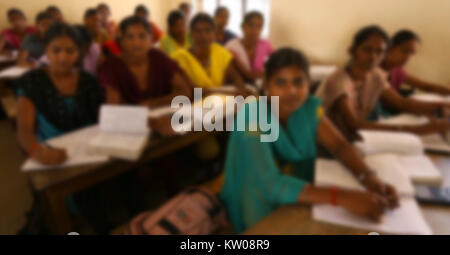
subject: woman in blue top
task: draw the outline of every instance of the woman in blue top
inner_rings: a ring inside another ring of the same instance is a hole
[[[67,157],[65,150],[57,148],[50,148],[43,145],[44,141],[71,131],[96,123],[101,102],[101,95],[97,79],[93,76],[77,68],[80,57],[81,41],[75,29],[67,24],[56,23],[50,27],[45,36],[45,52],[49,60],[48,67],[31,71],[26,74],[17,81],[18,91],[18,131],[19,141],[23,149],[27,151],[30,157],[41,163],[49,165],[57,165],[63,163]]]
[[[322,116],[323,112],[320,99],[309,95],[309,69],[307,60],[301,53],[295,50],[286,48],[278,51],[272,55],[266,64],[265,87],[267,97],[278,96],[280,104],[278,117],[280,125],[278,140],[269,144],[260,142],[261,132],[242,132],[236,131],[232,133],[229,141],[225,167],[225,180],[221,195],[236,231],[242,232],[264,218],[279,206],[298,203],[308,204],[329,203],[343,207],[354,213],[371,219],[375,221],[379,220],[386,207],[395,207],[399,203],[394,188],[380,181],[363,161],[353,146],[346,140],[326,117]],[[366,188],[366,192],[320,188],[312,185],[317,142],[321,144],[336,156]],[[245,114],[247,117],[251,107],[256,107],[264,102],[260,101],[248,105],[237,115]],[[246,124],[249,125],[254,119],[246,117]],[[273,113],[268,112],[266,117],[273,120]],[[282,169],[290,169],[289,174],[282,173]]]

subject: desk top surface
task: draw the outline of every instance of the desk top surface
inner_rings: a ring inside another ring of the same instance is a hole
[[[296,205],[286,206],[280,208],[260,222],[245,232],[246,235],[335,235],[367,235],[371,231],[365,230],[357,229],[315,221],[312,216],[312,206]],[[423,214],[434,234],[439,235],[450,235],[450,206],[424,205],[420,205]],[[443,186],[450,187],[450,157],[431,155],[430,156],[434,162],[442,172],[444,177],[444,181]]]

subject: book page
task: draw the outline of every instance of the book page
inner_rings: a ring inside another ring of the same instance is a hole
[[[421,139],[417,136],[413,134],[406,133],[400,132],[378,131],[373,131],[363,130],[358,132],[364,140],[355,142],[355,146],[365,155],[381,153],[408,154],[419,155],[424,153],[424,148]]]
[[[376,223],[362,217],[353,214],[341,207],[337,207],[330,205],[315,205],[313,208],[313,217],[315,220],[344,226],[361,229],[382,234],[402,234],[425,235],[431,235],[432,231],[425,220],[419,207],[414,198],[401,198],[399,202],[400,203],[400,207],[393,210],[388,210],[383,217],[381,223]]]
[[[82,165],[107,162],[110,159],[106,156],[99,155],[93,154],[88,152],[87,147],[87,142],[99,133],[99,129],[98,126],[92,126],[76,131],[67,134],[47,141],[46,144],[56,148],[62,148],[66,149],[68,156],[68,160],[61,165],[57,166],[47,166],[33,160],[29,159],[23,164],[22,169],[23,172],[29,171],[46,170],[64,168]]]
[[[133,106],[126,106],[106,105],[102,105],[100,113],[100,129],[102,132],[111,133],[134,134],[141,135],[148,135],[149,131],[148,123],[148,119],[149,111],[147,107]]]

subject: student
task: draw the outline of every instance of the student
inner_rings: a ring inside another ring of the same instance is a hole
[[[48,7],[47,7],[46,11],[51,17],[53,22],[60,23],[64,23],[64,17],[61,11],[58,7],[54,6],[50,6]]]
[[[97,9],[100,21],[100,26],[101,24],[102,29],[108,33],[109,37],[113,39],[116,38],[116,32],[117,28],[115,22],[109,19],[111,14],[111,12],[109,6],[105,3],[100,3],[97,7]]]
[[[330,119],[350,141],[358,140],[357,130],[363,129],[378,130],[389,130],[410,132],[420,134],[443,132],[449,130],[449,123],[445,120],[433,120],[428,124],[419,126],[387,125],[372,122],[374,113],[379,102],[388,107],[397,111],[430,116],[442,115],[447,108],[445,104],[433,103],[426,103],[404,98],[389,86],[386,77],[378,66],[384,57],[384,53],[389,43],[389,39],[385,32],[377,26],[369,26],[360,30],[355,36],[350,51],[351,59],[345,68],[337,71],[321,84],[317,92],[317,96],[323,99],[323,104]]]
[[[382,69],[388,73],[388,79],[392,88],[399,92],[401,87],[405,83],[423,91],[432,92],[450,96],[450,88],[447,86],[424,81],[406,72],[404,68],[409,62],[410,58],[414,56],[420,43],[420,37],[412,31],[408,30],[400,30],[391,38],[391,44],[383,61],[381,64]]]
[[[21,66],[30,67],[34,67],[39,59],[44,55],[45,51],[45,35],[52,22],[50,15],[46,12],[40,12],[35,19],[36,23],[37,31],[34,33],[27,36],[24,40],[20,51],[17,60],[17,65]]]
[[[322,115],[321,101],[317,98],[309,95],[309,65],[307,59],[297,50],[285,48],[279,50],[272,55],[266,64],[264,88],[269,99],[268,106],[269,112],[253,111],[260,116],[249,116],[250,108],[256,108],[265,102],[257,101],[249,104],[238,113],[237,120],[243,113],[247,127],[263,115],[279,124],[279,138],[274,142],[265,143],[260,141],[261,131],[233,131],[230,137],[226,156],[224,184],[220,196],[224,202],[235,230],[239,233],[254,225],[275,210],[279,206],[291,204],[331,204],[342,207],[353,213],[378,222],[387,207],[397,207],[398,199],[394,188],[380,181],[364,162],[355,148],[346,140],[326,117]],[[365,191],[351,191],[317,187],[312,184],[316,157],[316,142],[324,146],[342,162],[367,190]],[[270,97],[279,97],[279,114],[270,112]],[[283,173],[283,169],[289,169],[290,174]]]
[[[97,79],[87,73],[75,67],[80,55],[81,42],[75,30],[68,25],[57,23],[48,28],[45,38],[45,48],[49,61],[48,67],[30,71],[18,80],[18,135],[20,144],[30,157],[39,162],[48,165],[57,165],[63,163],[67,158],[66,150],[59,148],[52,148],[45,145],[46,140],[92,124],[97,122],[99,107],[101,103],[101,96]]]
[[[168,26],[168,33],[163,36],[160,43],[160,49],[164,52],[169,56],[173,54],[177,50],[183,48],[187,49],[191,47],[190,39],[188,37],[186,25],[186,20],[183,13],[181,11],[175,10],[170,13],[167,20]]]
[[[123,20],[120,25],[121,37],[119,38],[121,47],[123,51],[120,56],[110,56],[100,68],[99,76],[101,83],[106,89],[106,98],[108,103],[113,104],[140,104],[151,108],[166,105],[170,105],[173,98],[178,95],[183,95],[190,96],[192,91],[176,63],[160,51],[151,47],[151,29],[147,21],[137,16],[132,16]]]
[[[179,10],[184,13],[184,15],[186,19],[186,20],[190,20],[191,16],[192,12],[191,14],[192,9],[190,4],[186,2],[182,2],[179,6]]]
[[[37,30],[33,27],[27,26],[27,20],[24,14],[21,10],[14,8],[8,10],[7,14],[8,20],[11,26],[11,28],[6,29],[2,31],[2,35],[5,39],[9,46],[14,50],[20,50],[22,43],[23,39],[28,35],[33,33]]]
[[[110,38],[109,37],[107,31],[102,28],[99,17],[97,9],[93,8],[89,8],[91,9],[87,9],[84,15],[84,24],[85,26],[90,32],[94,41],[95,42],[101,45],[106,41]]]
[[[232,52],[236,59],[237,68],[244,77],[249,80],[255,80],[261,77],[264,70],[264,63],[273,51],[273,47],[269,41],[260,38],[264,24],[264,16],[259,12],[254,11],[246,14],[242,23],[243,37],[242,39],[236,38],[228,42],[225,47]]]
[[[190,29],[193,42],[193,46],[188,49],[178,49],[172,56],[178,63],[196,87],[201,87],[205,89],[214,88],[222,86],[228,81],[231,81],[233,85],[239,88],[243,88],[244,84],[242,79],[239,74],[231,63],[233,58],[231,54],[224,48],[215,42],[215,27],[214,20],[207,14],[202,13],[197,15],[191,20]]]
[[[13,49],[7,41],[5,37],[0,32],[0,55],[3,55],[8,56],[12,54],[12,51]]]
[[[229,17],[229,11],[226,7],[222,6],[221,6],[216,9],[214,19],[215,19],[216,27],[216,42],[217,42],[222,45],[226,45],[229,41],[237,37],[236,36],[236,35],[229,30],[227,28]]]
[[[135,15],[144,19],[149,22],[149,23],[152,33],[153,44],[154,44],[158,43],[163,35],[163,31],[153,22],[150,19],[150,13],[148,9],[143,5],[138,5],[135,9],[134,15]]]

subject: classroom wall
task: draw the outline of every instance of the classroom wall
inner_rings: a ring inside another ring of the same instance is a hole
[[[276,46],[294,46],[303,50],[313,62],[343,64],[348,60],[347,49],[355,32],[362,26],[375,23],[381,25],[390,33],[402,28],[410,28],[417,32],[422,38],[423,44],[416,56],[406,69],[428,80],[450,84],[450,52],[449,48],[450,44],[450,0],[434,0],[430,1],[416,0],[287,0],[273,0],[271,5],[272,11],[270,38]]]

